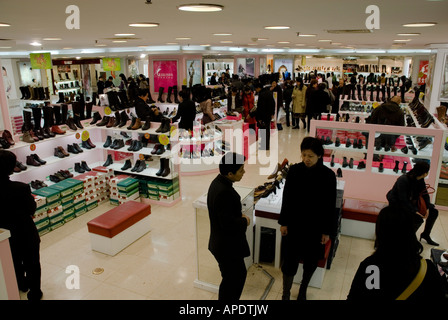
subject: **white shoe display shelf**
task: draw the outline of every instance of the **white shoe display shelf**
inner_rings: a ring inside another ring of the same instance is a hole
[[[405,127],[345,122],[318,120],[311,120],[310,136],[330,136],[332,144],[324,145],[324,149],[328,150],[324,157],[324,164],[336,172],[340,168],[346,183],[344,196],[348,198],[362,199],[382,202],[386,202],[386,195],[401,174],[403,162],[407,162],[407,171],[412,170],[413,160],[419,159],[430,160],[431,168],[425,182],[436,188],[440,170],[441,158],[440,150],[444,145],[444,130],[429,128]],[[432,139],[432,143],[421,150],[415,155],[409,150],[407,154],[403,153],[398,146],[396,152],[375,149],[375,138],[381,134],[394,134],[405,140],[407,136],[420,137],[428,137]],[[343,139],[339,147],[335,146],[336,136],[344,135],[349,136],[357,135],[362,138],[362,133],[369,134],[367,144],[361,149],[351,147],[347,148]],[[342,168],[341,163],[344,156],[348,159],[353,158],[355,163],[352,169],[348,167]],[[384,156],[384,172],[379,172],[378,161],[374,161],[374,156]],[[399,172],[394,172],[392,163],[400,161]],[[357,161],[364,161],[366,166],[364,169],[357,169]],[[337,160],[334,166],[330,165],[332,153]]]

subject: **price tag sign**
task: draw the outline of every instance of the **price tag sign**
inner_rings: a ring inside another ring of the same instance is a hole
[[[145,133],[144,137],[146,138],[144,139],[150,139],[150,134],[149,133]]]
[[[169,144],[170,141],[169,140],[168,136],[164,134],[163,134],[159,136],[159,142],[163,145],[165,146]]]
[[[139,157],[140,160],[145,160],[145,155],[144,154],[140,154]]]
[[[111,115],[112,113],[112,109],[111,111],[110,107],[105,107],[105,109],[104,110],[106,115]]]
[[[30,150],[33,151],[37,150],[36,149],[36,145],[35,144],[31,144],[30,146]]]
[[[80,133],[78,133],[80,132],[76,133],[75,137],[77,138],[75,139],[80,139]]]
[[[82,141],[87,141],[89,138],[89,132],[85,130],[85,131],[82,132]]]

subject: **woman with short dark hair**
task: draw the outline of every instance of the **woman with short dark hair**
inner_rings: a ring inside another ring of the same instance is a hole
[[[334,172],[323,164],[324,149],[321,141],[313,137],[305,137],[300,145],[302,162],[292,165],[288,171],[283,192],[282,206],[278,222],[281,226],[280,230],[282,237],[282,250],[283,262],[281,268],[283,275],[283,300],[289,300],[291,287],[299,266],[299,262],[303,260],[303,276],[297,300],[306,300],[306,293],[308,285],[320,259],[324,258],[325,245],[329,240],[331,235],[335,234],[337,216],[335,211],[336,201],[336,177]]]
[[[404,206],[392,205],[382,209],[377,218],[375,231],[376,235],[374,253],[361,262],[352,282],[351,289],[346,299],[351,300],[361,301],[396,300],[402,300],[406,299],[419,302],[425,301],[432,302],[444,300],[445,296],[441,277],[435,265],[428,259],[422,259],[421,254],[424,250],[421,244],[417,239],[413,227],[414,222]],[[415,291],[410,290],[410,284],[417,276],[422,266],[421,284],[417,285]]]
[[[178,95],[180,99],[180,103],[178,107],[176,115],[172,120],[173,123],[180,119],[179,125],[179,129],[193,130],[193,124],[196,117],[196,107],[194,102],[190,98],[190,93],[188,89],[179,92]]]

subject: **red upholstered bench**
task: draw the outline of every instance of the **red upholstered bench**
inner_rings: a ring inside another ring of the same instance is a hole
[[[387,204],[383,202],[357,199],[351,199],[345,198],[343,204],[342,209],[341,234],[352,236],[369,239],[374,239],[375,235],[375,226],[378,215],[382,208],[386,206]]]
[[[90,233],[92,249],[110,255],[115,255],[129,245],[148,232],[149,232],[149,216],[151,213],[151,205],[134,201],[129,201],[118,206],[110,210],[87,223],[89,233]]]

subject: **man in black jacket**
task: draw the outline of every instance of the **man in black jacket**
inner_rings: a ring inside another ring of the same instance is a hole
[[[247,227],[250,223],[249,217],[243,214],[240,196],[233,187],[233,183],[241,180],[245,172],[244,167],[245,157],[232,152],[228,152],[223,156],[219,165],[219,175],[214,179],[209,188],[207,198],[207,205],[209,213],[210,225],[210,235],[208,249],[214,256],[218,263],[222,277],[222,281],[219,288],[218,300],[238,300],[243,290],[247,273],[244,258],[250,255],[250,249],[245,235]]]
[[[275,101],[272,92],[269,87],[263,88],[263,84],[261,82],[257,82],[255,88],[258,95],[256,114],[257,123],[260,130],[259,136],[260,138],[260,150],[270,150],[270,137],[271,121],[275,113]]]

